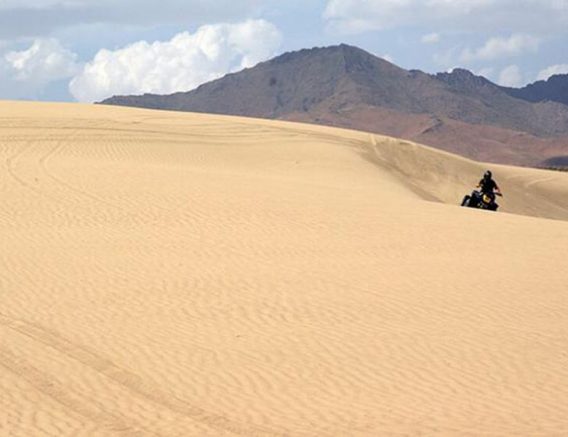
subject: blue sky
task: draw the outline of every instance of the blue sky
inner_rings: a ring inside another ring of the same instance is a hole
[[[557,73],[568,73],[568,0],[208,0],[0,0],[0,99],[62,100],[92,102],[115,94],[166,93],[189,90],[202,83],[270,58],[285,51],[344,43],[355,45],[387,59],[404,68],[435,72],[464,67],[503,85],[520,86]]]

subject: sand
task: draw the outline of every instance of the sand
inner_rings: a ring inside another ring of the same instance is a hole
[[[440,436],[568,436],[568,173],[491,165],[503,191],[502,212],[492,213],[457,207],[488,166],[409,142],[364,133],[298,124],[229,117],[71,104],[0,102],[0,435],[19,436]]]

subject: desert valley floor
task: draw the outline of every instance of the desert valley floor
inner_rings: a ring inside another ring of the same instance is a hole
[[[568,436],[568,173],[482,164],[415,144],[366,133],[290,123],[208,115],[152,111],[92,105],[0,102],[0,435],[13,436],[513,436]],[[456,206],[489,166],[505,192],[500,213],[489,213]]]

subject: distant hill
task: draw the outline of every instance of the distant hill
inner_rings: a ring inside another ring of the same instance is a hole
[[[205,84],[192,91],[168,95],[116,96],[101,102],[106,104],[186,111],[214,113],[300,121],[365,130],[410,139],[481,160],[524,165],[536,165],[550,157],[568,154],[568,106],[555,102],[530,102],[511,94],[510,90],[500,87],[484,78],[462,69],[434,75],[415,70],[408,71],[358,48],[346,45],[309,49],[285,54],[256,66]]]
[[[541,165],[542,167],[547,168],[561,169],[567,171],[568,171],[568,156],[557,156],[559,157],[555,157],[549,158],[542,162]]]
[[[568,74],[563,74],[561,75],[554,75],[545,81],[538,81],[519,89],[511,88],[502,88],[505,92],[514,97],[522,99],[527,101],[534,102],[552,101],[568,105]]]

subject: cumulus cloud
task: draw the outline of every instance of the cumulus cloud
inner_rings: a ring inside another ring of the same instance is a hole
[[[510,87],[518,87],[522,85],[522,75],[518,66],[516,65],[510,65],[502,70],[499,75],[498,84],[503,86]]]
[[[190,90],[203,83],[219,77],[231,71],[252,66],[274,55],[281,43],[282,38],[278,29],[271,23],[264,20],[250,20],[236,24],[219,24],[202,26],[193,34],[186,32],[178,34],[168,41],[151,43],[140,41],[114,51],[102,49],[96,55],[70,83],[70,92],[77,100],[87,102],[97,101],[113,95],[124,94],[158,93],[163,94]]]
[[[461,52],[460,60],[464,62],[469,62],[479,60],[491,60],[506,57],[516,56],[526,52],[536,52],[540,44],[540,39],[530,35],[522,34],[515,34],[507,38],[501,38],[497,37],[491,38],[481,47],[475,50],[467,49]]]
[[[422,36],[421,41],[422,43],[429,44],[435,44],[439,42],[440,42],[441,38],[439,33],[430,33]]]
[[[537,80],[546,80],[550,78],[551,76],[559,74],[568,74],[568,64],[556,64],[558,65],[553,65],[546,68],[542,70],[538,73]]]
[[[365,0],[328,0],[323,16],[332,29],[345,33],[359,33],[371,30],[378,30],[406,26],[419,26],[436,30],[443,25],[444,29],[461,31],[492,30],[504,27],[508,29],[548,33],[555,30],[564,30],[568,24],[568,2],[564,0]]]
[[[51,82],[71,77],[78,71],[79,66],[76,60],[76,54],[64,48],[57,39],[36,39],[28,49],[20,51],[11,51],[3,56],[7,66],[7,73],[11,79],[29,84],[31,86],[41,86]]]

